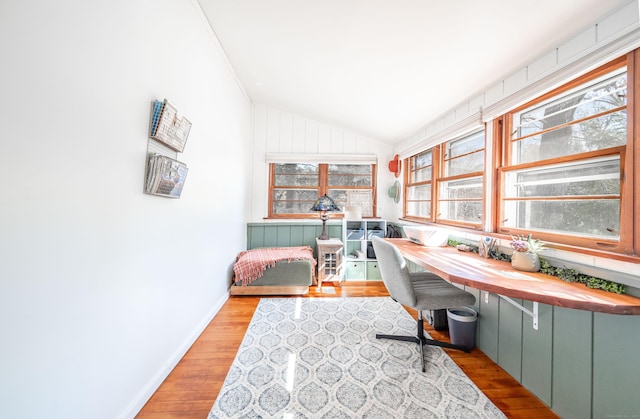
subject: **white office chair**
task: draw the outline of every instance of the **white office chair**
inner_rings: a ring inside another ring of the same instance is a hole
[[[407,336],[376,334],[376,338],[413,342],[419,345],[422,362],[422,371],[425,371],[423,344],[462,350],[469,353],[471,348],[431,339],[425,337],[422,310],[434,310],[451,308],[474,304],[476,300],[474,296],[468,292],[460,289],[436,275],[428,272],[410,273],[405,260],[398,248],[390,242],[378,237],[373,237],[372,241],[383,281],[391,297],[402,305],[415,309],[418,313],[416,336]]]

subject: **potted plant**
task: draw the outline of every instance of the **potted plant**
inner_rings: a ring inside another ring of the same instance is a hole
[[[533,239],[530,233],[526,238],[522,236],[515,237],[511,236],[511,247],[514,251],[511,258],[511,263],[513,268],[518,270],[530,272],[538,272],[540,269],[540,262],[538,252],[545,249],[544,243],[537,239]]]

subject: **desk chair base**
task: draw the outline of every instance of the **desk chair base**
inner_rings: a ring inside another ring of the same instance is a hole
[[[471,352],[471,348],[459,345],[455,345],[450,343],[426,338],[424,334],[424,323],[422,317],[421,311],[418,311],[417,328],[417,336],[412,336],[394,335],[376,334],[376,339],[386,339],[411,342],[419,344],[420,354],[422,361],[422,372],[425,372],[425,365],[423,349],[424,345],[428,345],[461,350],[467,353]]]

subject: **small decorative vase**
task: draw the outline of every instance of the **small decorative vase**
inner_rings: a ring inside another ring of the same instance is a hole
[[[540,261],[538,256],[536,253],[526,252],[519,252],[517,251],[512,254],[511,263],[513,268],[521,271],[532,272],[538,272],[540,269]]]

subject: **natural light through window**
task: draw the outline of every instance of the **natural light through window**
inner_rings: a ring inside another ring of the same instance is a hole
[[[296,303],[295,307],[294,316],[295,319],[300,319],[301,315],[301,311],[302,299],[298,298],[297,300],[296,298]]]
[[[286,375],[286,387],[287,391],[292,392],[293,390],[295,375],[296,355],[292,353],[293,354],[289,354]]]

